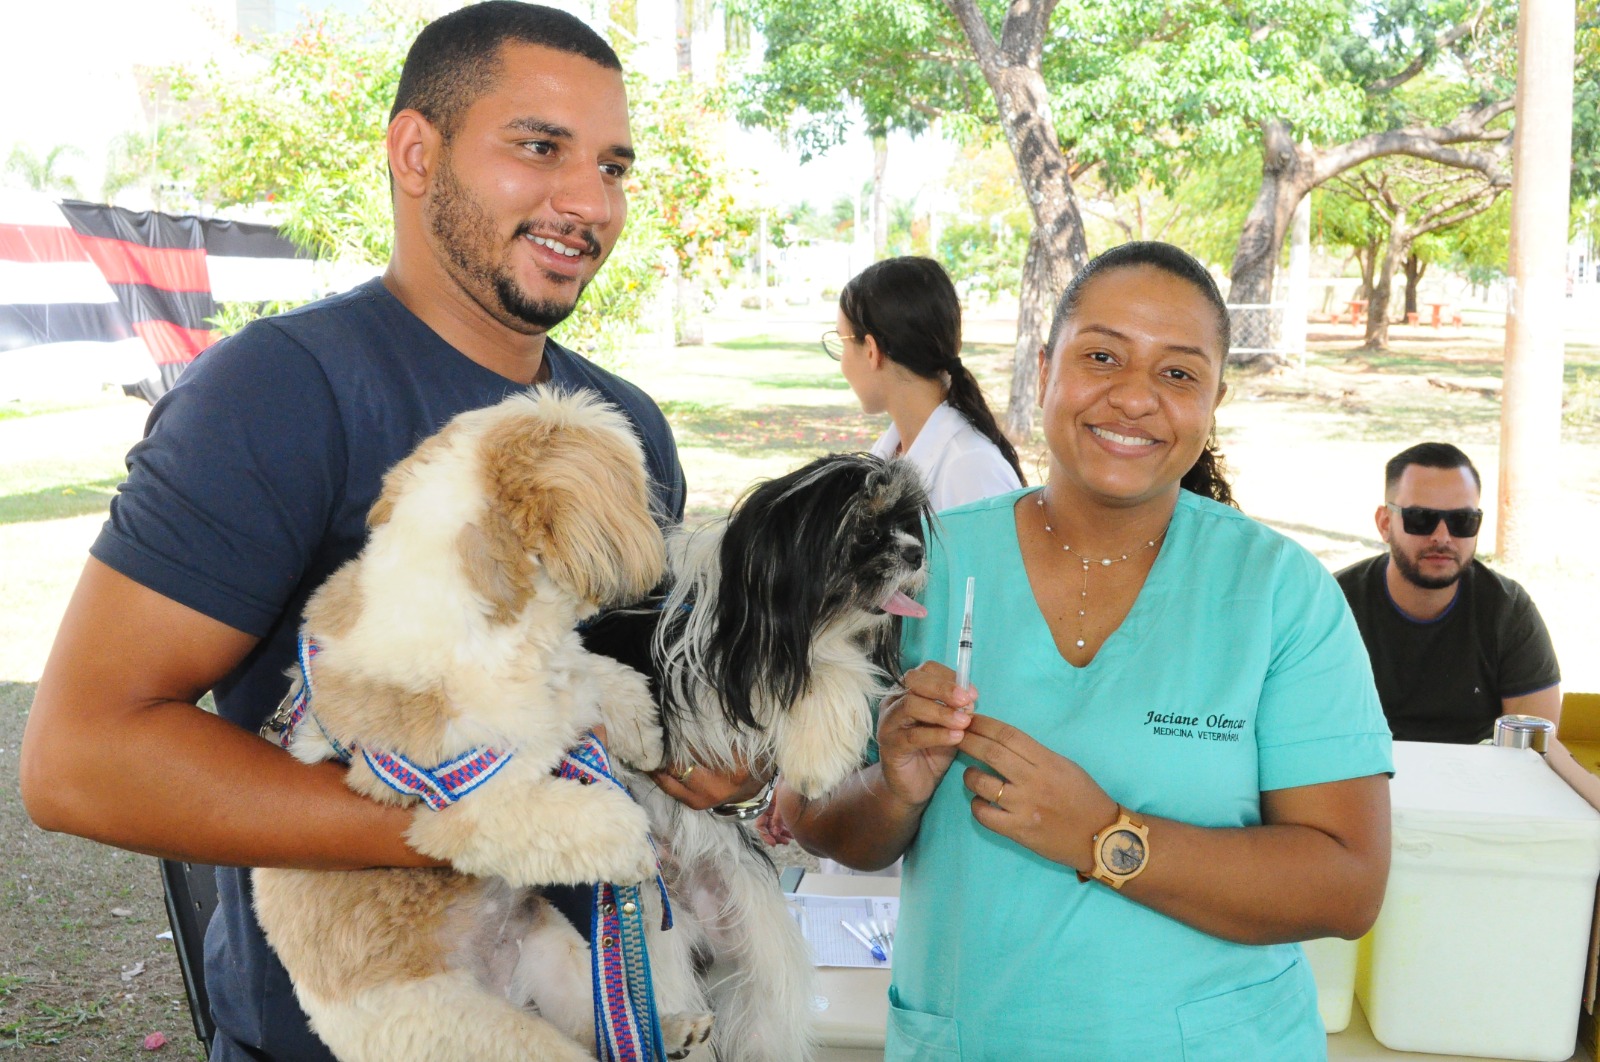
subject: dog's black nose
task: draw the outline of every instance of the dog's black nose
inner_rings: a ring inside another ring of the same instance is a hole
[[[919,568],[922,564],[925,554],[925,549],[921,543],[912,542],[905,545],[902,551],[905,562],[910,568]]]

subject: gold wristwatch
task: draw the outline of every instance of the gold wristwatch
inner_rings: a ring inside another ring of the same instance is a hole
[[[1133,819],[1127,810],[1118,804],[1118,818],[1111,824],[1095,834],[1091,842],[1095,864],[1090,874],[1079,871],[1077,875],[1080,882],[1086,882],[1092,878],[1118,890],[1127,882],[1138,876],[1146,867],[1148,860],[1148,829],[1143,823]]]

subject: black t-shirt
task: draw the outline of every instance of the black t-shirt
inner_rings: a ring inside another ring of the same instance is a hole
[[[1386,579],[1388,554],[1381,554],[1343,569],[1336,577],[1347,598],[1371,658],[1376,685],[1395,740],[1476,743],[1492,736],[1494,723],[1503,711],[1502,699],[1524,695],[1558,684],[1561,676],[1548,631],[1531,598],[1519,584],[1474,560],[1463,572],[1456,597],[1442,615],[1431,621],[1417,621],[1402,613],[1389,594]]]
[[[388,469],[458,413],[494,403],[524,387],[484,368],[452,348],[374,279],[354,290],[252,325],[203,353],[152,411],[145,437],[128,455],[129,475],[91,552],[99,560],[137,582],[262,641],[214,690],[220,716],[255,731],[288,689],[296,634],[307,598],[328,575],[359,552],[366,539],[366,517]],[[219,1036],[212,1058],[312,1062],[332,1058],[309,1031],[286,976],[252,916],[247,870],[218,868],[219,907],[207,933],[205,975]],[[671,431],[658,407],[641,390],[548,340],[544,352],[554,386],[594,390],[626,412],[642,439],[659,523],[681,523],[686,489]]]

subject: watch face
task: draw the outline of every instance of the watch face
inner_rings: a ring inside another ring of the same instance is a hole
[[[1144,863],[1146,856],[1146,848],[1144,842],[1136,832],[1128,829],[1117,829],[1107,835],[1101,846],[1101,857],[1108,871],[1119,876],[1125,876],[1136,872]]]

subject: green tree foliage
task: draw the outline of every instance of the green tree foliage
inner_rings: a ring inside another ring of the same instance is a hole
[[[1349,171],[1324,185],[1363,209],[1366,215],[1358,224],[1365,244],[1357,248],[1368,293],[1366,348],[1375,350],[1387,347],[1393,281],[1403,274],[1406,279],[1405,312],[1417,312],[1417,284],[1432,261],[1429,244],[1418,249],[1418,241],[1433,234],[1444,233],[1490,209],[1507,188],[1471,170],[1405,158],[1385,157]]]
[[[996,121],[994,103],[955,23],[937,0],[730,0],[730,7],[760,28],[767,43],[763,64],[747,78],[738,115],[743,122],[791,133],[805,161],[845,141],[858,114],[874,135],[897,130],[920,135],[937,116],[984,125]]]
[[[81,150],[71,145],[56,145],[41,154],[20,143],[13,146],[4,167],[9,181],[32,191],[75,198],[80,196],[79,186],[74,176],[65,169],[66,160],[83,157]]]
[[[387,260],[392,244],[391,208],[383,143],[384,129],[407,47],[423,22],[385,11],[363,18],[328,12],[306,16],[293,31],[256,40],[235,39],[236,52],[226,64],[213,61],[198,69],[174,67],[164,75],[179,103],[193,100],[198,113],[190,132],[200,140],[199,161],[191,177],[197,197],[222,209],[241,204],[271,203],[287,235],[318,257],[378,264]]]
[[[1122,191],[1107,187],[1093,171],[1079,184],[1086,203],[1087,226],[1093,246],[1106,247],[1130,240],[1161,240],[1177,244],[1208,264],[1228,262],[1259,179],[1260,159],[1258,150],[1248,149],[1232,154],[1192,158],[1170,175],[1170,191],[1150,178]]]
[[[1343,249],[1351,256],[1362,278],[1362,285],[1357,294],[1357,298],[1368,299],[1376,274],[1377,257],[1386,239],[1387,230],[1381,219],[1372,212],[1362,198],[1340,184],[1331,181],[1313,191],[1311,199],[1311,240],[1313,244],[1330,249]]]
[[[186,125],[159,125],[149,135],[135,131],[119,135],[109,144],[101,195],[106,202],[113,202],[120,193],[135,188],[143,190],[156,210],[171,210],[179,202],[192,207],[194,200],[188,179],[198,158],[189,138]]]
[[[1454,225],[1418,236],[1411,249],[1421,262],[1462,276],[1481,286],[1505,276],[1508,254],[1510,198],[1501,194],[1486,211]],[[1312,194],[1312,241],[1328,248],[1345,248],[1357,265],[1364,281],[1359,297],[1367,298],[1377,277],[1378,257],[1390,231],[1387,222],[1346,184],[1335,181],[1322,186]],[[1384,169],[1384,159],[1367,165],[1380,172]]]
[[[1600,243],[1600,78],[1593,75],[1600,71],[1600,0],[1579,0],[1577,7],[1578,20],[1575,41],[1574,119],[1573,128],[1572,230],[1586,234],[1591,242]]]
[[[1113,196],[1147,181],[1171,195],[1190,161],[1247,151],[1262,121],[1285,113],[1305,129],[1331,135],[1356,121],[1362,102],[1359,91],[1327,78],[1320,56],[1329,37],[1349,19],[1344,0],[1191,0],[1177,5],[1149,0],[1036,0],[1028,4],[979,0],[740,0],[741,10],[762,29],[767,43],[764,68],[750,79],[744,119],[790,132],[807,152],[836,143],[857,114],[872,134],[897,127],[916,134],[937,117],[958,137],[1003,139],[1011,151],[1033,222],[1021,276],[1017,349],[1007,427],[1019,436],[1030,430],[1036,384],[1028,358],[1041,342],[1053,294],[1087,258],[1087,242],[1075,183],[1088,172]]]
[[[1505,270],[1507,248],[1504,230],[1497,235],[1486,226],[1491,218],[1507,224],[1505,209],[1498,202],[1506,188],[1468,170],[1398,155],[1381,155],[1329,180],[1315,202],[1315,234],[1325,245],[1348,248],[1360,267],[1363,280],[1363,296],[1378,306],[1385,246],[1398,238],[1410,256],[1414,275],[1431,266],[1470,271],[1480,279]],[[1425,70],[1374,98],[1372,120],[1435,128],[1508,87],[1498,67],[1478,64],[1475,78],[1454,70],[1449,78]],[[1454,204],[1422,226],[1426,231],[1396,237],[1393,224],[1396,201],[1405,211],[1405,223],[1414,226],[1440,204]],[[1363,77],[1375,77],[1380,69],[1364,58],[1371,48],[1364,41],[1351,67]],[[1506,33],[1506,26],[1485,24],[1478,31]],[[1412,62],[1419,64],[1428,53],[1423,48]]]
[[[946,177],[946,188],[956,208],[955,219],[943,228],[934,254],[964,289],[972,289],[992,295],[1016,293],[1021,287],[1022,269],[1032,222],[1008,151],[1001,145],[967,144]]]
[[[180,73],[181,87],[177,92],[169,79],[177,73],[173,68],[135,65],[133,72],[147,121],[142,129],[127,131],[113,138],[108,146],[101,195],[106,203],[115,202],[122,193],[132,190],[143,193],[141,198],[159,211],[199,211],[206,208],[195,188],[194,175],[206,161],[197,136],[192,131],[201,113],[201,101],[194,99],[192,79],[186,71]]]
[[[754,174],[729,162],[721,140],[731,121],[730,87],[722,77],[708,83],[695,83],[683,75],[660,83],[634,75],[628,79],[633,133],[640,160],[630,187],[630,228],[641,215],[651,219],[684,275],[722,287],[730,283],[759,222],[759,209],[746,193],[754,185]]]
[[[741,265],[760,216],[757,209],[740,192],[753,184],[753,177],[729,163],[720,136],[729,125],[727,85],[721,80],[695,84],[686,75],[659,82],[630,74],[628,84],[633,138],[639,161],[628,182],[629,219],[623,235],[572,317],[552,332],[559,341],[602,358],[612,358],[640,328],[663,280],[675,269],[712,290],[728,285]]]
[[[392,251],[392,212],[384,143],[385,130],[406,50],[423,23],[415,17],[381,10],[358,18],[329,12],[307,16],[292,32],[255,42],[237,39],[234,62],[162,71],[175,96],[195,108],[190,130],[200,159],[189,177],[198,197],[220,209],[239,204],[269,203],[290,239],[319,257],[375,265],[384,263]],[[635,147],[641,159],[629,182],[629,221],[620,241],[573,316],[555,333],[561,341],[606,358],[641,328],[658,286],[674,261],[686,274],[719,283],[731,276],[757,216],[734,193],[749,182],[726,164],[715,131],[725,125],[726,91],[720,84],[693,87],[684,79],[658,84],[629,78]]]
[[[1199,164],[1213,164],[1253,148],[1260,120],[1284,113],[1310,135],[1335,135],[1356,123],[1362,98],[1348,86],[1328,77],[1319,56],[1326,36],[1344,17],[1339,0],[1246,0],[1242,3],[1190,2],[1173,5],[1142,0],[1100,0],[1068,7],[1053,26],[1058,42],[1046,50],[1044,67],[1061,136],[1080,166],[1100,163],[1103,185],[1116,193],[1133,187],[1146,177],[1168,194]]]
[[[1515,88],[1516,3],[1494,3],[1489,0],[1361,0],[1351,6],[1351,16],[1328,42],[1322,58],[1329,78],[1360,87],[1365,99],[1361,131],[1398,128],[1410,124],[1428,124],[1472,104],[1504,98]]]
[[[1288,217],[1299,197],[1334,177],[1376,159],[1405,156],[1482,173],[1496,190],[1509,184],[1509,150],[1515,82],[1517,3],[1488,0],[1364,0],[1355,6],[1345,31],[1329,39],[1324,61],[1329,77],[1359,87],[1365,96],[1360,134],[1341,142],[1277,137],[1279,164],[1264,169],[1260,196],[1241,240],[1233,271],[1235,292],[1245,291],[1247,301],[1260,301],[1270,291],[1273,263]],[[1573,135],[1574,208],[1597,187],[1596,149],[1600,142],[1600,93],[1595,90],[1600,54],[1596,0],[1579,0]],[[1423,238],[1416,247],[1420,262],[1454,239],[1443,232]],[[1451,228],[1463,234],[1480,231],[1503,212],[1498,205],[1479,217]],[[1477,272],[1498,268],[1475,250],[1472,257],[1458,259]],[[1480,249],[1495,241],[1472,240]]]
[[[1458,225],[1420,237],[1412,249],[1422,260],[1467,278],[1472,284],[1485,286],[1505,277],[1508,261],[1511,199],[1503,195],[1486,211]]]
[[[1339,0],[1257,0],[1249,3],[1189,2],[1175,6],[1146,0],[1090,0],[1056,8],[1042,60],[1057,132],[1078,174],[1097,164],[1106,170],[1106,183],[1120,192],[1147,175],[1171,190],[1182,162],[1194,155],[1225,156],[1251,144],[1257,121],[1270,114],[1290,113],[1310,131],[1331,133],[1351,126],[1363,104],[1360,94],[1325,77],[1320,53],[1327,31],[1342,18]],[[1000,114],[956,19],[939,0],[739,0],[737,6],[760,26],[767,41],[764,64],[748,80],[741,120],[789,132],[808,158],[842,142],[858,113],[868,128],[922,133],[935,118],[962,139],[996,135]],[[990,25],[997,27],[1006,5],[984,2]]]
[[[838,198],[826,213],[807,200],[791,208],[778,219],[782,226],[782,231],[791,233],[793,238],[799,240],[823,240],[848,242],[854,238],[854,205],[848,195]]]

